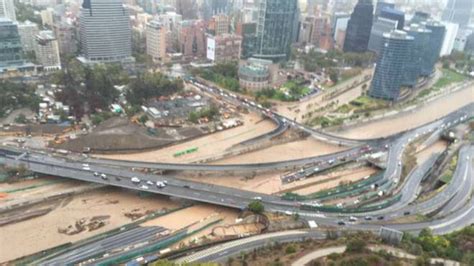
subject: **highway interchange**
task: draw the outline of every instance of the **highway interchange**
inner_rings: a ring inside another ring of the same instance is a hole
[[[200,89],[219,94],[235,104],[243,105],[270,118],[278,124],[277,129],[264,136],[251,140],[251,142],[274,137],[290,127],[303,131],[320,140],[341,145],[350,146],[347,150],[333,154],[295,160],[267,163],[231,165],[179,164],[107,160],[94,158],[85,158],[79,155],[65,157],[57,156],[45,151],[0,147],[0,162],[8,166],[24,166],[34,172],[143,191],[235,208],[244,209],[255,199],[260,200],[270,212],[297,213],[306,220],[313,220],[321,226],[338,226],[342,230],[364,230],[377,231],[383,226],[403,231],[417,232],[424,228],[431,228],[436,234],[444,234],[461,228],[474,222],[474,174],[473,169],[474,145],[464,145],[459,153],[458,163],[451,182],[441,191],[431,198],[423,202],[415,202],[421,181],[436,159],[436,155],[415,170],[400,184],[402,168],[402,157],[407,145],[422,137],[432,138],[440,132],[472,119],[474,115],[474,102],[440,119],[413,129],[384,138],[369,140],[352,140],[323,133],[292,121],[240,97],[201,85]],[[300,207],[306,203],[285,200],[278,196],[258,193],[232,188],[184,180],[174,175],[153,175],[135,171],[131,168],[145,168],[157,170],[200,171],[210,172],[276,170],[274,169],[297,170],[303,168],[330,167],[331,163],[365,158],[368,154],[382,151],[388,152],[387,165],[379,190],[387,194],[400,194],[400,200],[382,209],[361,213],[324,213],[320,211],[309,211]],[[398,224],[389,221],[409,214],[434,215],[429,221]],[[311,237],[321,237],[321,232],[303,231],[296,235],[288,234],[283,239]],[[188,261],[202,261],[215,259],[224,251],[220,251]],[[167,182],[165,187],[154,186],[158,182]],[[231,254],[234,247],[230,247],[222,256]],[[130,180],[135,177],[141,179],[138,185]],[[96,177],[93,172],[104,174],[106,178]],[[366,216],[383,218],[366,220]],[[354,221],[347,220],[349,216],[358,218]],[[256,245],[252,241],[245,245]]]

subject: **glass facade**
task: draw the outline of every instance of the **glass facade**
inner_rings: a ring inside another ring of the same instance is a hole
[[[430,46],[430,36],[432,32],[424,27],[417,24],[413,24],[410,26],[405,28],[405,30],[408,34],[414,38],[413,44],[413,48],[411,51],[410,62],[406,69],[405,74],[404,85],[409,86],[415,86],[417,82],[417,78],[422,74],[422,71],[433,67],[429,65],[430,49],[426,49]]]
[[[255,51],[252,56],[253,57],[277,61],[285,60],[289,58],[291,51],[291,43],[296,42],[299,18],[298,0],[263,0],[259,2],[259,7],[256,34],[256,42]]]
[[[447,5],[443,13],[442,20],[451,22],[456,23],[460,25],[460,27],[467,26],[469,23],[472,11],[474,7],[474,0],[449,0]]]
[[[428,76],[432,74],[435,65],[439,58],[444,39],[445,34],[446,30],[445,26],[439,22],[435,21],[428,21],[425,25],[427,29],[432,31],[431,32],[429,46],[425,49],[427,50],[426,61],[421,71],[421,75]]]
[[[10,66],[18,65],[22,65],[24,62],[22,55],[22,46],[20,36],[18,32],[18,26],[10,20],[5,18],[0,18],[0,68]]]
[[[381,12],[380,17],[392,20],[398,21],[397,29],[402,30],[403,30],[405,23],[405,14],[401,11],[391,8],[384,8]]]
[[[375,52],[378,56],[380,53],[382,48],[383,42],[383,35],[392,31],[396,29],[397,27],[397,21],[382,18],[378,17],[373,25],[369,41],[368,48],[369,50]]]
[[[405,32],[396,30],[390,33],[384,34],[384,43],[381,51],[381,55],[378,58],[376,67],[369,94],[371,97],[394,101],[398,99],[400,94],[400,90],[403,83],[404,74],[410,61],[411,50],[413,45],[414,38],[410,36]]]
[[[355,7],[347,26],[346,34],[343,51],[348,52],[367,52],[373,20],[373,8],[372,0],[360,0]]]

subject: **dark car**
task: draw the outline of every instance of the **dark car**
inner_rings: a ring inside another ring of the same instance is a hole
[[[343,226],[346,224],[344,221],[338,221],[338,223],[336,224]]]
[[[404,214],[406,216],[411,214],[410,211],[405,211]]]
[[[376,218],[379,220],[384,220],[384,216],[380,216]]]
[[[370,216],[366,216],[364,219],[368,221],[372,220],[372,217]]]

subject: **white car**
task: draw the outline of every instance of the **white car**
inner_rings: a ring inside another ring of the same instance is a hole
[[[158,188],[162,188],[166,187],[166,183],[159,181],[158,182],[157,180],[156,185]]]
[[[141,182],[139,178],[136,177],[132,177],[131,180],[131,182],[137,184]]]
[[[149,187],[145,185],[142,185],[141,188],[144,189],[149,189]]]
[[[350,218],[349,216],[349,221],[354,222],[358,220],[356,217],[352,216]]]
[[[260,201],[263,199],[259,196],[257,196],[252,199],[259,201]]]
[[[98,172],[94,172],[94,176],[97,177],[101,176],[100,175]]]
[[[102,174],[100,175],[102,179],[107,180],[108,178],[106,174]]]
[[[145,183],[151,186],[153,185],[153,182],[152,181],[148,181]]]
[[[86,168],[84,165],[82,169],[86,171],[90,171],[91,170],[90,167],[87,166]]]

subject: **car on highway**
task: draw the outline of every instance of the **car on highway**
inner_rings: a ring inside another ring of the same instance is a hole
[[[131,182],[135,184],[138,184],[142,181],[140,179],[136,177],[132,177],[131,180]]]
[[[350,216],[349,219],[349,221],[354,222],[355,222],[359,219],[353,216]]]
[[[258,196],[252,198],[255,200],[260,201],[262,200],[262,197]]]
[[[121,181],[121,178],[117,176],[115,176],[115,180],[117,181]]]
[[[410,215],[412,213],[409,211],[405,211],[403,214],[406,216]]]
[[[101,175],[97,172],[93,172],[95,173],[93,174],[95,177],[99,177]]]
[[[162,188],[166,187],[166,183],[165,183],[161,181],[157,181],[156,184],[157,188]]]
[[[154,183],[152,181],[148,180],[147,182],[146,180],[146,184],[150,185],[151,187]]]
[[[192,188],[188,185],[184,185],[183,187],[188,189]]]
[[[150,189],[149,188],[147,185],[142,185],[140,188],[148,190],[146,189]]]
[[[365,219],[367,221],[371,221],[372,219],[372,217],[370,216],[365,216],[364,220]]]
[[[347,224],[343,221],[341,220],[336,223],[341,226],[343,226]]]
[[[384,216],[380,216],[376,218],[379,220],[384,220]]]
[[[107,175],[102,173],[100,176],[103,180],[107,180],[108,179]]]

